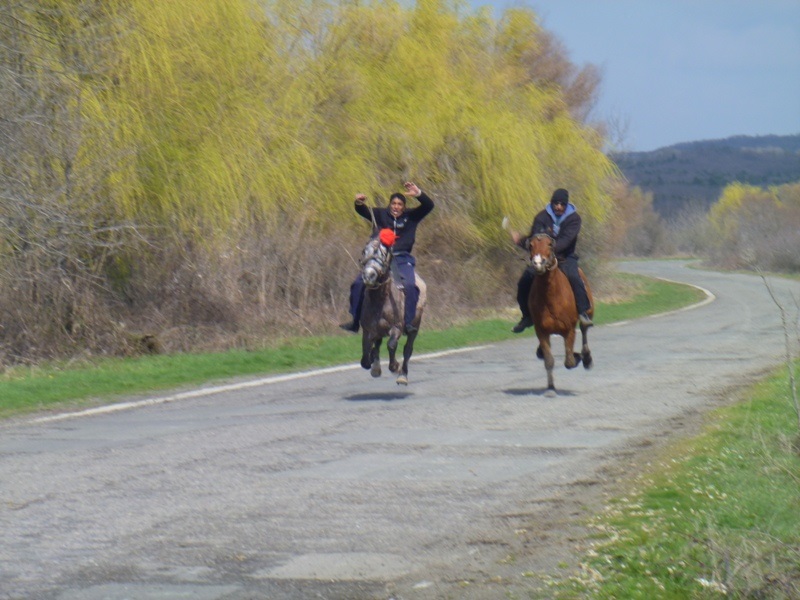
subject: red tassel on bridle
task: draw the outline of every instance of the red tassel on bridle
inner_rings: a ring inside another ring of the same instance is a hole
[[[381,243],[388,248],[391,248],[395,242],[397,237],[395,233],[391,229],[385,228],[379,232],[379,238]]]

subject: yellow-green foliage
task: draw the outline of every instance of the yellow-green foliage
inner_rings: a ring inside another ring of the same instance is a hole
[[[765,190],[756,186],[743,184],[736,182],[725,187],[719,199],[709,210],[708,218],[718,239],[727,239],[737,234],[744,217],[754,211],[767,211],[774,210],[778,204],[775,187]]]
[[[719,199],[710,209],[708,219],[713,235],[711,246],[712,258],[722,264],[729,266],[757,267],[767,270],[797,272],[800,268],[800,256],[797,251],[800,246],[800,183],[769,187],[765,189],[735,182],[724,189]]]
[[[186,232],[223,234],[249,220],[273,222],[281,207],[307,212],[309,221],[355,222],[350,199],[361,190],[381,201],[411,178],[440,198],[439,218],[464,221],[477,239],[499,242],[499,219],[506,214],[522,229],[556,187],[568,187],[591,227],[602,223],[611,209],[606,183],[615,170],[601,150],[602,140],[596,132],[572,117],[559,86],[536,74],[535,53],[541,29],[534,11],[510,8],[498,22],[485,11],[469,15],[458,0],[419,0],[414,6],[394,1],[250,0],[108,0],[98,3],[49,1],[36,18],[50,29],[53,39],[68,40],[69,54],[45,53],[66,65],[77,56],[93,75],[76,79],[76,109],[86,124],[79,154],[85,169],[102,166],[107,175],[103,189],[124,217],[173,225]]]

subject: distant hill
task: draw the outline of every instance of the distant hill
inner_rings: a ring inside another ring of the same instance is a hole
[[[686,204],[701,205],[706,209],[717,200],[723,187],[735,181],[763,187],[800,181],[800,134],[788,136],[737,136],[724,139],[682,143],[648,152],[635,152],[613,153],[611,157],[631,184],[653,193],[654,208],[659,214],[668,219],[678,214]]]

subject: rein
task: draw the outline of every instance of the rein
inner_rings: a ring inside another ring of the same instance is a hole
[[[373,226],[373,231],[377,232],[378,228],[378,227],[374,214],[373,206],[371,201],[367,206],[368,209],[370,214],[371,219]]]

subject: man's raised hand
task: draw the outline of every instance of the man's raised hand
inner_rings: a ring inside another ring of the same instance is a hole
[[[406,192],[414,197],[419,197],[421,193],[420,189],[415,183],[411,182],[405,182],[404,185]]]

